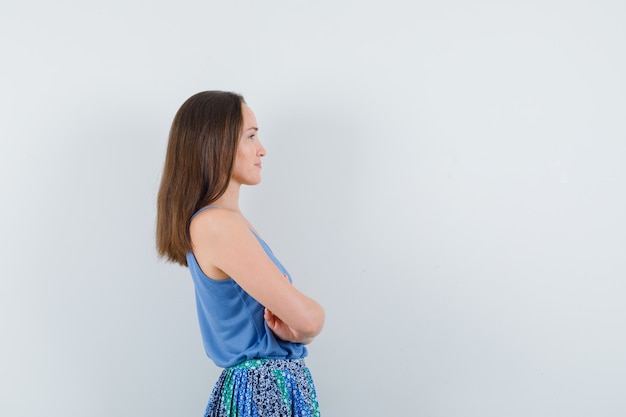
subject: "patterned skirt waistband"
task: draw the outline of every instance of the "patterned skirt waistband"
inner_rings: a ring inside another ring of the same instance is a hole
[[[306,367],[304,359],[251,359],[225,369],[227,370],[246,369],[252,370],[264,367],[264,368],[277,369],[286,369],[290,368],[299,367],[305,368]]]

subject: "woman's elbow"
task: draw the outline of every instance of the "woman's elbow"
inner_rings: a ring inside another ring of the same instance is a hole
[[[325,319],[325,313],[323,309],[319,306],[309,314],[307,319],[303,326],[302,333],[311,338],[316,337],[322,330],[324,325]]]

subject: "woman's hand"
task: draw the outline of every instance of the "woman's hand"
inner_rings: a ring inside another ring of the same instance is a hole
[[[272,313],[269,309],[265,308],[264,318],[268,326],[277,337],[282,340],[297,343],[308,344],[314,339],[311,337],[305,337],[298,332],[291,328],[282,321],[279,317]]]

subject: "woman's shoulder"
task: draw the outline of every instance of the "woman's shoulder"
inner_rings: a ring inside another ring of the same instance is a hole
[[[199,210],[192,218],[190,224],[190,229],[200,226],[204,229],[205,227],[215,228],[226,227],[240,223],[244,220],[240,213],[234,210],[213,206],[209,206]]]
[[[221,280],[230,277],[229,273],[225,272],[222,268],[221,262],[233,253],[233,249],[240,245],[241,238],[245,233],[245,219],[237,211],[221,208],[213,207],[209,209],[203,209],[192,217],[189,228],[192,250],[198,264],[205,275],[215,280]]]
[[[208,207],[196,213],[190,223],[189,230],[192,238],[201,236],[210,237],[215,237],[243,230],[248,228],[248,224],[246,220],[240,212],[226,208],[216,207]]]

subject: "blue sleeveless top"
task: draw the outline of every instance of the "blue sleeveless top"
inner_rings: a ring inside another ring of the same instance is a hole
[[[264,321],[264,307],[247,293],[231,278],[220,280],[211,279],[203,273],[193,253],[189,252],[186,256],[189,269],[194,282],[197,310],[203,342],[206,354],[217,366],[226,368],[250,359],[295,359],[307,356],[307,348],[302,344],[289,342],[278,339]],[[288,272],[274,255],[269,247],[254,231],[250,230],[256,238],[268,256],[280,270],[284,274],[292,281]],[[212,206],[199,210],[194,216]]]

